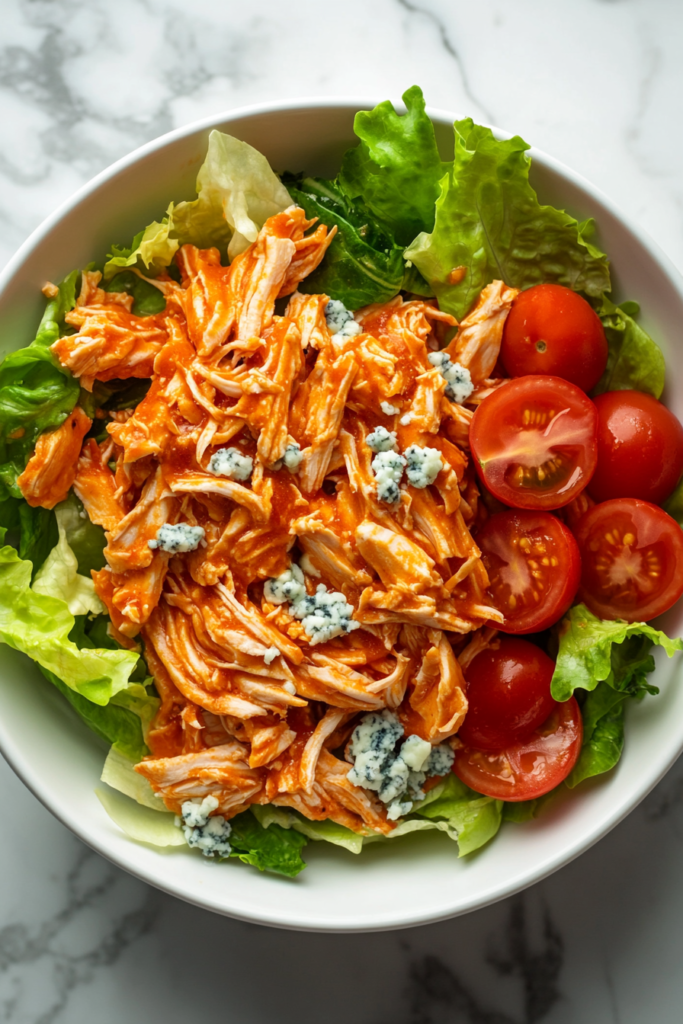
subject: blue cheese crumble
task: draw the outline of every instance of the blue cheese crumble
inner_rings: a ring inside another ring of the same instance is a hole
[[[276,578],[268,579],[264,586],[264,595],[267,601],[276,605],[281,605],[289,602],[294,604],[300,601],[306,594],[304,574],[299,566],[293,563],[290,567]]]
[[[349,746],[349,753],[353,760],[353,766],[348,774],[349,781],[356,785],[376,792],[379,798],[387,807],[388,820],[395,820],[412,811],[414,802],[424,799],[422,787],[428,776],[445,775],[451,770],[454,758],[453,750],[445,744],[435,747],[415,735],[409,735],[398,748],[405,730],[394,711],[385,710],[364,715],[352,734]]]
[[[372,461],[372,467],[376,480],[377,499],[388,504],[394,504],[399,501],[400,495],[399,486],[406,463],[406,459],[396,451],[380,451]]]
[[[445,391],[446,397],[460,405],[468,399],[474,389],[469,370],[458,363],[453,363],[447,353],[442,351],[430,353],[427,357],[433,366],[438,367],[440,373],[447,383]]]
[[[208,471],[216,475],[225,476],[233,480],[243,482],[249,479],[253,470],[253,460],[250,456],[246,456],[236,448],[231,447],[226,449],[221,449],[212,455],[208,465]]]
[[[439,473],[443,468],[443,464],[440,451],[434,448],[412,445],[404,451],[407,462],[406,470],[408,481],[414,488],[424,488],[433,484]]]
[[[232,848],[228,841],[231,831],[231,824],[221,815],[210,816],[220,803],[215,796],[210,795],[202,799],[195,799],[183,802],[181,806],[183,832],[187,843],[192,848],[200,849],[205,857],[229,857]]]
[[[386,401],[382,401],[380,404],[380,407],[383,413],[388,416],[397,415],[400,411],[400,407],[394,405]]]
[[[267,580],[264,587],[264,595],[270,603],[279,605],[289,602],[291,615],[302,622],[302,626],[312,646],[360,628],[360,624],[352,619],[353,607],[340,592],[329,591],[323,583],[318,585],[314,594],[310,596],[306,591],[303,572],[298,565],[293,565],[277,578]]]
[[[303,457],[299,444],[295,442],[287,445],[282,458],[282,462],[292,475],[297,472],[301,464]]]
[[[355,336],[362,333],[362,327],[354,320],[353,315],[344,305],[340,300],[330,300],[325,307],[325,315],[328,328],[333,336],[342,339]]]
[[[165,524],[157,531],[156,539],[148,541],[148,547],[153,550],[157,548],[162,551],[173,554],[195,551],[205,536],[205,530],[199,526],[192,526],[186,523],[177,524]]]
[[[371,433],[366,436],[366,443],[371,450],[376,453],[396,450],[398,446],[396,432],[388,430],[379,424]]]

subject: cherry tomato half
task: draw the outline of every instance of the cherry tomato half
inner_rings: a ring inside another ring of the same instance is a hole
[[[470,428],[470,443],[478,473],[490,491],[503,503],[516,508],[554,509],[567,505],[586,485],[594,473],[597,457],[597,413],[591,400],[576,386],[553,376],[525,376],[504,385],[485,398],[474,414]]]
[[[464,783],[483,795],[512,802],[534,799],[543,795],[556,787],[569,775],[580,754],[583,734],[583,724],[580,710],[575,698],[571,697],[568,701],[558,704],[544,724],[535,731],[530,738],[510,745],[498,752],[492,752],[465,745],[455,750],[454,772]]]
[[[676,486],[683,472],[683,427],[674,414],[652,396],[634,390],[623,390],[600,394],[594,401],[598,414],[598,460],[596,470],[588,488],[591,497],[598,502],[621,497],[637,498],[657,504],[662,504]]]
[[[458,734],[459,739],[468,746],[484,750],[500,751],[510,745],[530,738],[534,731],[546,721],[557,704],[549,692],[555,664],[541,649],[528,641],[513,637],[505,637],[500,640],[499,647],[486,649],[476,656],[466,669],[468,712]]]
[[[513,302],[505,323],[501,351],[501,359],[508,374],[514,378],[530,374],[545,374],[561,377],[587,392],[597,384],[606,367],[608,355],[608,346],[601,321],[587,301],[569,288],[556,284],[540,284],[521,292]]]
[[[505,615],[505,621],[498,628],[507,633],[520,634],[544,630],[555,623],[568,609],[579,586],[581,571],[579,550],[571,531],[552,514],[542,511],[514,509],[497,513],[490,518],[476,537],[490,581],[489,592],[493,605]]]
[[[623,619],[627,621],[647,621],[668,610],[683,594],[683,532],[677,522],[657,506],[637,499],[621,498],[600,503],[587,511],[574,530],[583,563],[579,596],[593,613],[603,619]]]

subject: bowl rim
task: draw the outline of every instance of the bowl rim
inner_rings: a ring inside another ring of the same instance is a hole
[[[139,845],[130,839],[131,857],[111,851],[104,841],[89,831],[87,822],[69,813],[68,808],[53,806],[31,763],[27,762],[0,718],[0,751],[15,773],[49,812],[94,851],[140,880],[191,904],[241,921],[289,930],[334,933],[386,931],[436,923],[480,909],[513,895],[544,879],[589,849],[628,816],[662,779],[683,751],[683,729],[678,745],[654,775],[649,777],[627,796],[615,803],[614,810],[578,841],[549,856],[529,873],[520,875],[477,895],[458,900],[458,905],[446,907],[439,913],[400,912],[383,922],[358,921],[354,924],[298,922],[278,914],[276,906],[250,913],[246,907],[232,908],[220,903],[207,892],[200,896],[183,891],[136,864],[133,850]],[[301,97],[230,108],[189,123],[147,142],[105,168],[63,201],[31,233],[0,272],[0,296],[4,292],[29,256],[38,248],[53,229],[99,187],[152,154],[185,137],[236,121],[284,112],[335,109],[353,111],[373,108],[381,100],[367,95],[344,94],[322,97]],[[627,215],[600,189],[560,160],[533,146],[528,151],[531,159],[587,193],[632,234],[677,293],[683,307],[683,277],[670,259],[644,229]],[[449,110],[427,106],[427,112],[432,120],[442,124],[450,124],[459,117]],[[513,133],[487,124],[499,139],[511,138]],[[403,101],[391,99],[397,112],[406,111]]]

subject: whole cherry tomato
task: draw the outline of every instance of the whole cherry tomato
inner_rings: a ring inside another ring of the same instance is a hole
[[[508,374],[514,378],[536,373],[561,377],[587,392],[597,384],[606,367],[608,355],[608,347],[602,323],[587,301],[569,288],[556,284],[539,284],[523,291],[514,300],[505,323],[501,351],[501,359]]]
[[[675,487],[683,473],[683,427],[674,414],[652,396],[634,390],[624,390],[604,393],[593,399],[598,415],[598,460],[596,470],[587,489],[596,502],[622,497],[638,498],[656,504],[662,504]]]

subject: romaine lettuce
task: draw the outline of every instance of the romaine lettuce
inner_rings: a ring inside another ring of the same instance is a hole
[[[162,292],[147,280],[130,270],[123,270],[108,281],[103,283],[103,289],[107,292],[127,292],[132,295],[134,299],[132,309],[133,314],[139,316],[146,316],[163,312],[166,306],[166,301]]]
[[[128,686],[129,679],[138,662],[138,655],[129,651],[100,649],[80,650],[69,636],[75,625],[74,617],[65,602],[57,598],[36,593],[30,588],[32,565],[28,560],[21,560],[13,547],[0,547],[0,640],[31,657],[42,668],[52,673],[67,686],[96,704],[106,705],[113,696]]]
[[[579,604],[570,609],[561,624],[558,655],[551,686],[552,695],[556,700],[565,701],[578,689],[595,690],[601,681],[606,681],[610,687],[633,696],[639,696],[647,692],[659,692],[647,683],[646,675],[654,669],[654,661],[649,651],[655,643],[661,645],[669,657],[683,649],[683,639],[673,639],[646,623],[629,623],[619,620],[602,620],[593,615],[584,604]]]
[[[197,200],[171,203],[162,222],[154,222],[136,236],[129,247],[114,246],[104,269],[105,279],[110,279],[123,268],[136,266],[150,274],[157,274],[170,265],[180,245],[191,243],[201,248],[215,246],[232,259],[256,239],[259,230],[267,218],[291,206],[291,199],[285,187],[271,169],[265,157],[251,146],[214,129],[210,135],[207,155],[197,177]]]
[[[630,694],[612,688],[606,681],[601,681],[596,688],[587,695],[581,707],[584,733],[582,749],[576,765],[566,780],[566,786],[573,788],[585,779],[608,771],[616,765],[620,759],[624,744],[624,717],[625,703]]]
[[[592,393],[597,395],[607,391],[634,389],[648,393],[659,399],[663,391],[665,378],[665,362],[662,352],[654,341],[634,320],[640,308],[636,302],[624,302],[617,307],[607,296],[603,296],[598,311],[604,327],[609,347],[608,362],[604,374]]]
[[[54,511],[64,532],[66,540],[77,560],[78,574],[89,577],[92,570],[99,570],[107,563],[103,553],[106,542],[105,534],[102,527],[91,522],[82,505],[72,491],[65,500],[55,507]]]
[[[360,854],[363,844],[363,836],[331,820],[315,821],[306,818],[294,810],[270,804],[271,805],[254,805],[251,810],[259,822],[266,829],[275,824],[284,829],[294,829],[313,841],[325,841],[343,848],[354,854]]]
[[[265,829],[249,809],[231,819],[231,833],[229,839],[232,850],[230,855],[263,871],[268,871],[294,878],[306,866],[300,852],[307,843],[307,837],[298,831],[285,829],[274,823]]]
[[[79,573],[78,561],[67,539],[65,525],[71,518],[71,508],[63,502],[55,511],[59,537],[58,543],[49,554],[34,578],[32,588],[35,593],[60,599],[65,602],[72,616],[80,616],[89,614],[98,615],[105,611],[105,606],[96,594],[92,578]]]
[[[113,695],[104,707],[96,704],[72,690],[51,673],[41,669],[46,676],[66,698],[79,716],[90,729],[112,746],[112,751],[117,751],[136,762],[149,752],[144,739],[160,704],[153,685],[153,679],[146,674],[147,670],[144,660],[139,658],[137,664],[131,673],[126,687]],[[110,621],[108,615],[100,615],[93,619],[88,616],[78,616],[68,638],[81,650],[103,650],[118,651],[122,649],[116,640],[109,636],[107,629]]]
[[[483,287],[493,279],[503,279],[508,285],[523,288],[542,282],[557,282],[597,298],[610,288],[608,258],[590,243],[593,221],[578,222],[565,212],[540,204],[529,180],[528,145],[518,136],[498,142],[491,131],[467,119],[455,122],[455,158],[453,166],[442,179],[433,232],[419,234],[405,252],[406,259],[412,261],[435,290],[441,308],[462,319]],[[450,283],[453,270],[462,268],[455,284]]]
[[[97,795],[112,819],[132,838],[158,846],[185,846],[183,831],[175,824],[175,817],[154,794],[149,783],[134,770],[134,760],[112,748],[105,762],[101,780],[118,793],[113,793],[109,790],[96,790]],[[248,810],[231,819],[231,832],[229,840],[232,850],[230,856],[261,870],[294,877],[306,866],[300,852],[309,840],[300,830],[291,829],[288,823],[284,828],[271,817],[266,828],[260,822],[261,815]],[[252,810],[259,812],[264,809],[259,807]]]
[[[127,687],[112,696],[108,704],[104,706],[94,703],[69,687],[50,671],[41,666],[41,672],[67,700],[83,723],[103,740],[125,756],[137,762],[149,752],[144,739],[144,733],[159,706],[159,699],[151,693],[141,683],[129,683]]]
[[[293,182],[289,187],[293,200],[305,210],[307,217],[317,218],[329,227],[337,226],[337,233],[319,267],[299,284],[299,291],[306,293],[323,293],[343,302],[348,309],[355,310],[370,303],[387,301],[397,295],[403,285],[404,273],[403,249],[396,244],[390,232],[382,226],[360,200],[350,202],[335,182],[317,178],[298,178],[296,186]]]
[[[427,818],[436,827],[446,831],[449,836],[457,840],[460,857],[470,854],[490,841],[499,830],[502,818],[503,802],[477,793],[465,785],[455,774],[451,773],[427,794],[427,798],[415,808],[415,813],[420,819]],[[407,821],[413,820],[412,814]]]
[[[683,477],[672,493],[662,506],[667,513],[683,527]]]
[[[387,835],[376,833],[362,836],[330,821],[313,822],[292,810],[270,806],[251,808],[266,829],[274,822],[283,828],[299,831],[311,839],[326,841],[344,848],[355,854],[360,853],[363,845],[398,838],[411,832],[436,829],[443,832],[458,843],[459,856],[465,856],[487,843],[497,832],[501,824],[502,802],[482,795],[471,790],[454,775],[450,774],[439,782],[415,808],[413,812],[404,819]]]
[[[48,302],[35,339],[30,345],[9,354],[0,365],[0,500],[8,497],[23,498],[15,480],[23,471],[40,434],[59,427],[76,404],[80,391],[78,381],[58,362],[49,349],[63,331],[65,313],[75,305],[75,293],[79,272],[74,270],[60,285],[58,295]]]
[[[421,232],[429,232],[434,228],[435,204],[439,194],[439,183],[450,165],[442,162],[438,151],[433,124],[426,113],[422,89],[413,85],[402,96],[407,109],[404,116],[397,115],[390,101],[382,102],[371,111],[359,111],[354,118],[354,130],[361,142],[345,154],[338,178],[339,184],[350,200],[362,199],[372,213],[391,230],[398,244],[405,247]]]
[[[109,817],[133,840],[160,847],[187,847],[183,832],[175,823],[175,817],[171,812],[160,813],[156,810],[143,805],[112,789],[97,788],[95,793]]]
[[[584,779],[611,770],[620,759],[624,743],[624,706],[629,698],[642,699],[647,693],[655,694],[660,691],[646,679],[656,666],[650,650],[656,644],[661,645],[669,657],[683,649],[683,640],[673,640],[647,624],[599,620],[583,604],[571,608],[563,621],[560,631],[559,650],[551,686],[552,695],[557,700],[567,700],[577,689],[589,692],[580,698],[584,732],[582,749],[578,762],[566,782],[571,789]]]
[[[140,759],[136,757],[128,756],[112,745],[105,761],[101,776],[101,781],[140,804],[159,812],[169,813],[162,800],[156,797],[148,780],[133,769],[135,765]]]

